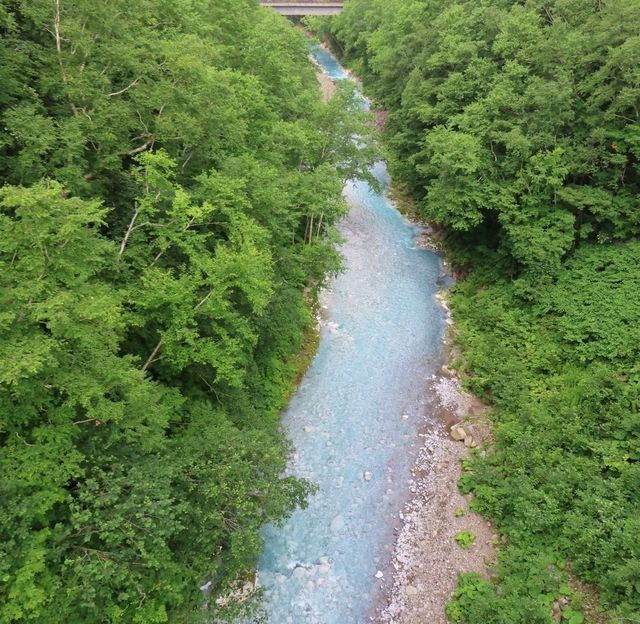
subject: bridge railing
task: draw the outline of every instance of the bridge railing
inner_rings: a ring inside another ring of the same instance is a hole
[[[343,7],[343,1],[337,1],[293,0],[261,0],[262,6],[270,7],[277,11],[283,15],[293,16],[318,15],[334,15],[340,13]]]

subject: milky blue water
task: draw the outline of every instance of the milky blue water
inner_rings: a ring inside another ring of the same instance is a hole
[[[349,624],[368,622],[383,580],[375,577],[379,570],[389,577],[388,565],[392,554],[395,518],[406,496],[417,432],[427,417],[427,382],[439,365],[444,316],[434,297],[442,268],[439,256],[415,246],[421,229],[407,223],[385,198],[363,182],[351,182],[344,189],[351,210],[340,226],[346,241],[342,248],[346,268],[324,295],[320,345],[316,357],[284,415],[283,424],[296,449],[290,463],[290,471],[319,485],[306,510],[297,510],[282,527],[268,527],[265,532],[266,542],[258,573],[259,584],[265,588],[265,607],[270,624]],[[314,47],[311,54],[335,81],[349,78],[327,50]],[[389,184],[385,165],[381,162],[373,169],[384,188]]]

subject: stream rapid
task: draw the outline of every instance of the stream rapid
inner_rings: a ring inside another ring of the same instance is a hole
[[[317,354],[283,416],[283,426],[295,449],[288,472],[317,484],[318,490],[305,509],[296,510],[282,526],[268,526],[265,531],[265,545],[258,569],[258,582],[265,592],[264,607],[269,624],[357,624],[368,622],[389,576],[399,511],[410,493],[411,468],[421,431],[429,421],[428,382],[441,363],[444,314],[435,297],[443,276],[440,256],[417,246],[422,229],[407,222],[385,197],[389,179],[384,162],[375,164],[373,171],[383,190],[376,193],[367,182],[350,181],[343,190],[351,210],[339,226],[345,241],[341,248],[345,269],[322,295],[321,338]],[[327,50],[315,45],[310,53],[333,81],[351,78]]]

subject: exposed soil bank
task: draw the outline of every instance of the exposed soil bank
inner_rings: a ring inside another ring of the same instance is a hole
[[[327,75],[318,68],[316,75],[321,88],[323,101],[328,101],[334,94],[336,89],[336,85],[334,81],[330,79]]]

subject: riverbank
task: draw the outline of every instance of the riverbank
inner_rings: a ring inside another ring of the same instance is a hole
[[[335,92],[336,90],[336,83],[332,80],[318,67],[316,74],[319,83],[321,88],[322,94],[322,100],[325,102],[329,101]]]
[[[447,607],[458,584],[458,575],[475,572],[489,579],[495,564],[500,537],[491,521],[470,509],[474,494],[461,495],[458,485],[464,465],[471,457],[472,449],[491,444],[491,425],[487,415],[488,407],[477,397],[464,390],[461,378],[451,366],[461,355],[455,344],[456,329],[447,301],[448,289],[443,289],[436,296],[445,311],[447,329],[443,338],[444,348],[443,366],[428,384],[431,401],[425,410],[424,429],[418,433],[419,452],[412,471],[412,479],[409,483],[409,498],[399,515],[401,522],[392,559],[393,574],[385,604],[371,620],[382,624],[448,624]],[[418,217],[409,197],[392,185],[389,190],[390,200],[403,217],[424,230],[416,242],[422,248],[442,254],[442,246],[436,230]],[[443,265],[446,271],[454,273],[444,258]]]
[[[475,397],[464,391],[460,379],[449,367],[454,352],[449,344],[454,330],[451,323],[445,339],[447,343],[445,364],[429,385],[432,402],[426,411],[430,414],[429,423],[419,435],[421,447],[412,472],[413,478],[409,485],[411,496],[401,513],[403,523],[398,534],[392,564],[394,569],[392,587],[386,606],[379,611],[376,621],[387,624],[447,624],[446,607],[457,585],[458,575],[474,571],[489,578],[499,538],[490,522],[469,508],[473,495],[462,496],[457,487],[464,461],[470,458],[471,448],[462,440],[453,440],[450,433],[452,427],[461,424],[473,437],[469,443],[482,443],[490,438],[485,405]],[[447,310],[447,320],[452,321],[442,293],[442,303]]]
[[[447,624],[446,606],[456,587],[459,574],[474,571],[488,577],[490,564],[495,560],[498,537],[491,523],[468,508],[472,496],[460,494],[457,487],[463,461],[469,458],[471,450],[462,440],[454,441],[450,434],[451,425],[462,423],[475,440],[469,437],[468,444],[476,445],[488,439],[488,425],[485,416],[486,406],[463,390],[461,380],[449,367],[454,357],[453,338],[454,334],[453,321],[446,302],[446,290],[437,295],[446,313],[445,357],[442,369],[431,378],[427,394],[431,398],[423,413],[424,422],[418,433],[415,446],[419,448],[408,485],[408,500],[398,515],[400,520],[390,566],[391,580],[381,582],[381,592],[387,592],[372,619],[384,624]],[[416,243],[422,248],[439,252],[441,247],[431,226],[418,220],[416,211],[412,210],[410,198],[391,185],[387,199],[409,221],[423,231]],[[330,98],[336,84],[323,72],[318,71],[318,78],[325,98]],[[456,539],[465,536],[471,543],[461,546]]]
[[[445,361],[440,372],[431,382],[429,394],[433,399],[428,411],[432,418],[425,417],[425,426],[419,434],[419,450],[409,485],[410,497],[399,515],[401,522],[392,561],[393,572],[385,604],[373,618],[387,624],[447,624],[446,607],[457,585],[458,576],[463,573],[476,572],[488,577],[495,558],[499,537],[490,521],[469,509],[471,495],[463,496],[458,490],[457,484],[460,478],[463,461],[470,458],[471,450],[462,440],[453,440],[450,434],[452,426],[462,422],[482,441],[489,437],[489,425],[485,417],[486,405],[463,390],[461,380],[449,367],[454,358],[453,336],[455,331],[450,311],[446,303],[446,290],[437,295],[446,312]],[[423,230],[417,244],[422,248],[441,253],[442,246],[432,225],[421,221],[409,195],[392,183],[387,198],[403,216]],[[472,541],[469,547],[461,547],[455,536],[467,534]],[[333,84],[324,73],[319,72],[320,85]],[[378,120],[385,117],[384,113],[375,115]]]

